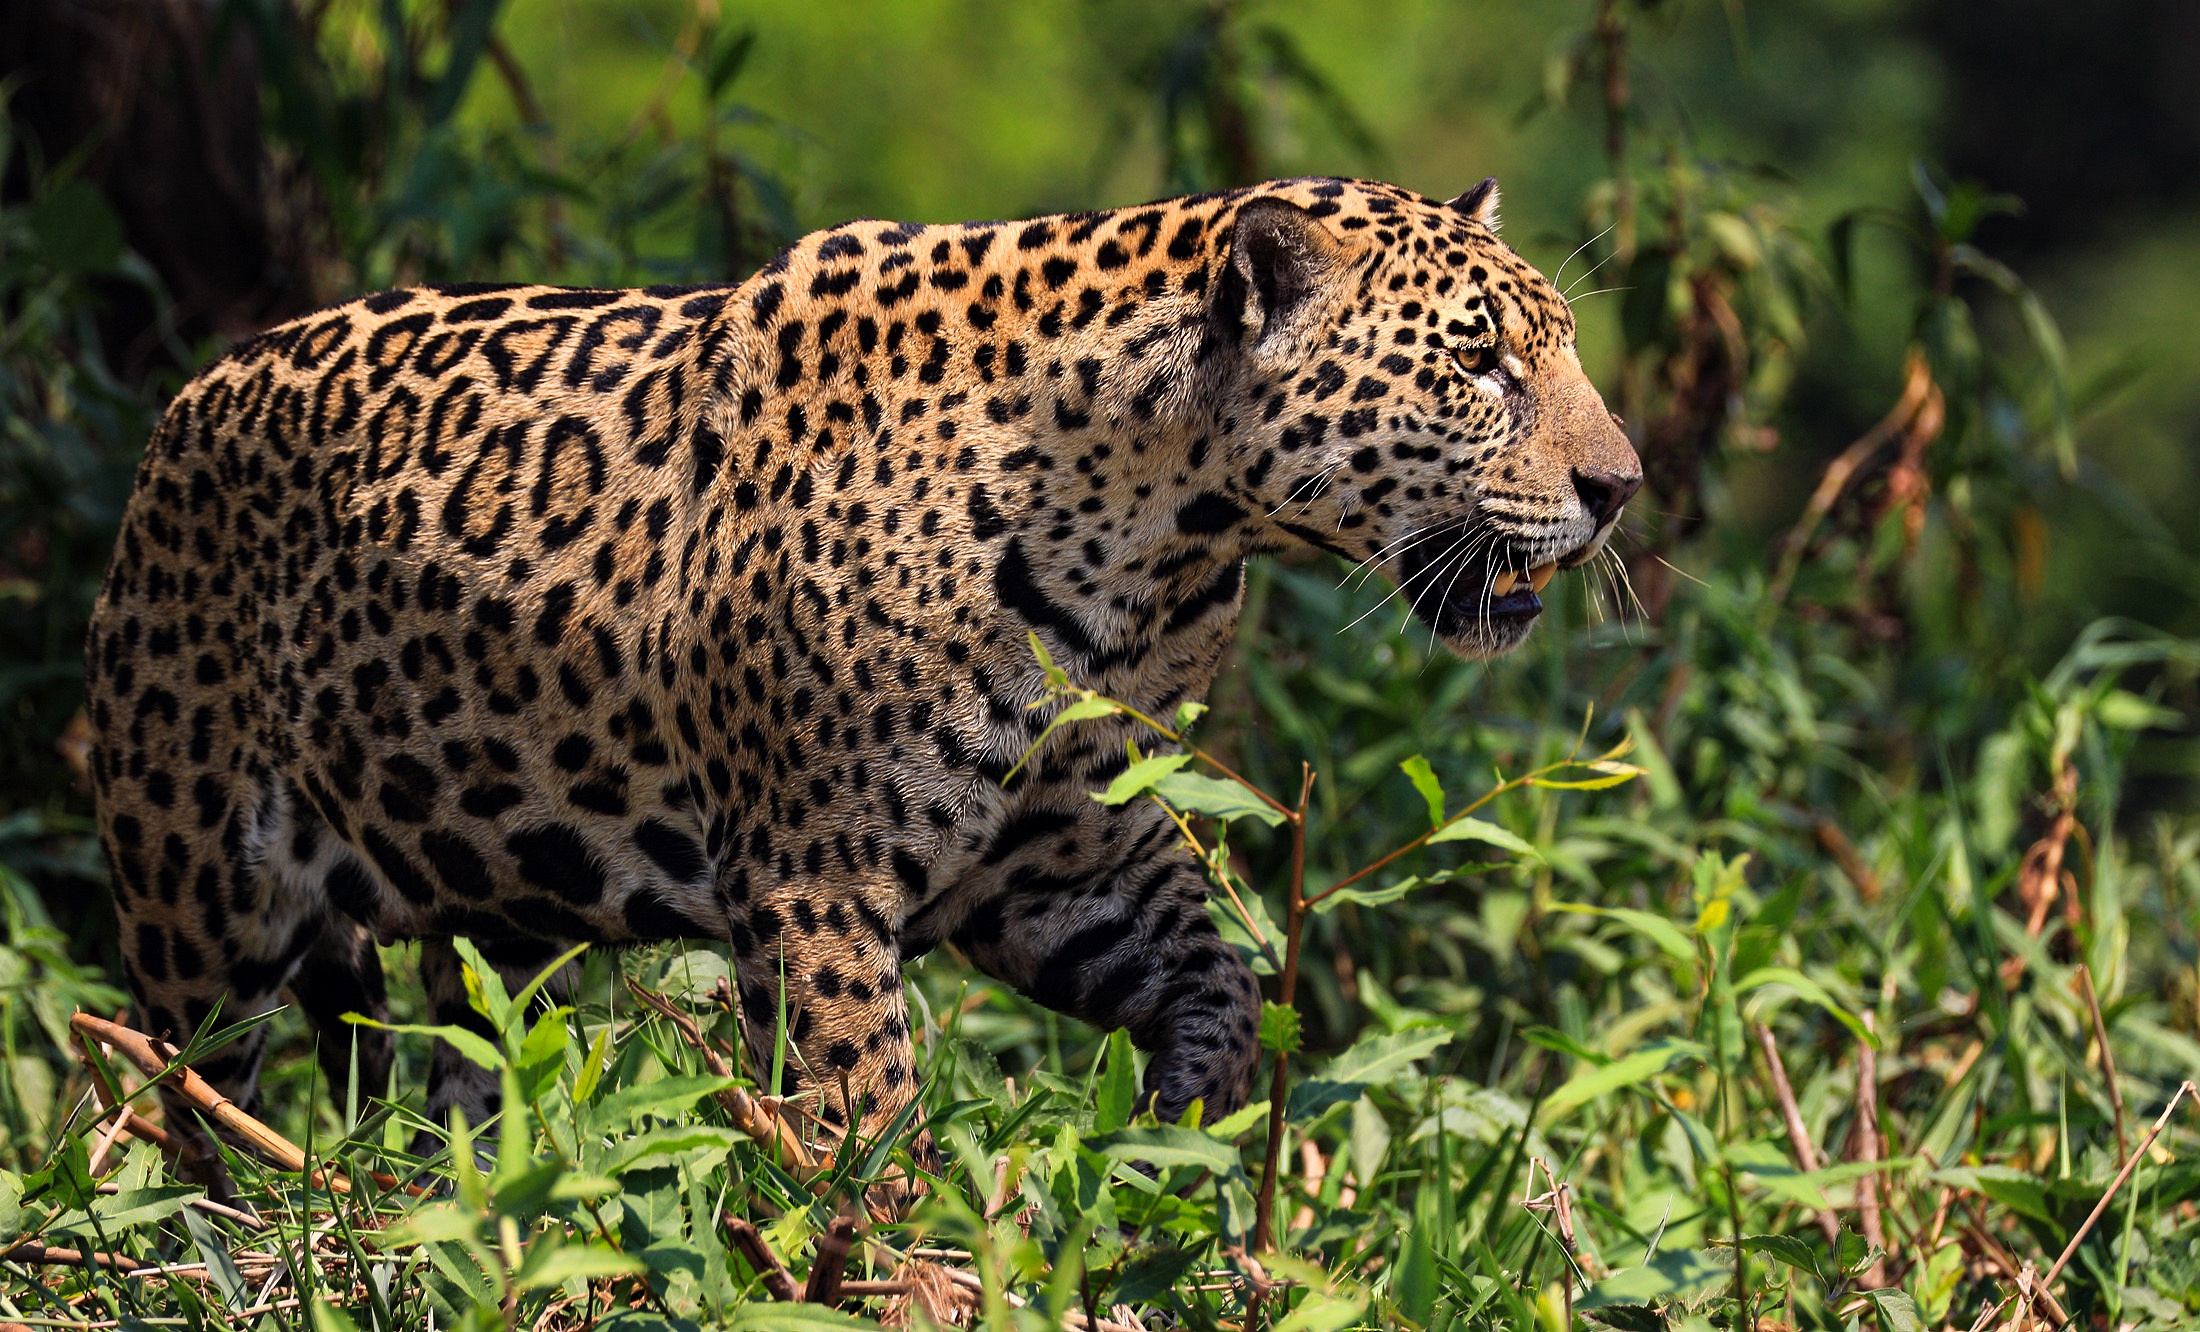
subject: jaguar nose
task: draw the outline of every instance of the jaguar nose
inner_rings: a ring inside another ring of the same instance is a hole
[[[1639,471],[1627,474],[1602,469],[1577,467],[1573,470],[1572,477],[1577,494],[1599,530],[1615,518],[1623,506],[1640,488],[1643,478]]]

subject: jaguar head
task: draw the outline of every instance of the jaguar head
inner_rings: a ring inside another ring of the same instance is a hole
[[[1250,498],[1276,528],[1387,574],[1421,620],[1461,657],[1488,657],[1518,646],[1544,609],[1541,593],[1558,571],[1580,567],[1604,547],[1642,478],[1641,461],[1580,365],[1571,310],[1558,290],[1498,238],[1496,181],[1488,180],[1447,203],[1359,182],[1296,182],[1248,200],[1236,213],[1222,300],[1240,309],[1236,324],[1253,423],[1239,427],[1237,445]]]

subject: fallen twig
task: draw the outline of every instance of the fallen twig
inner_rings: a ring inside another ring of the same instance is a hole
[[[28,1265],[54,1265],[80,1267],[96,1266],[124,1274],[155,1273],[161,1271],[157,1264],[145,1263],[116,1254],[94,1251],[83,1251],[26,1241],[0,1253],[0,1262],[10,1262]]]
[[[2144,1157],[2156,1139],[2164,1130],[2174,1110],[2189,1095],[2200,1097],[2200,1088],[2188,1079],[2181,1084],[2135,1151],[2131,1153],[2120,1171],[2039,1284],[2039,1293],[2044,1296]]]

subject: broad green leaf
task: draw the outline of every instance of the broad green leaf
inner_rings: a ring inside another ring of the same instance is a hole
[[[1122,707],[1112,700],[1089,694],[1070,703],[1054,716],[1002,779],[1002,786],[1007,786],[1055,732],[1064,726],[1075,722],[1120,714]],[[1046,668],[1050,677],[1061,675],[1049,664]],[[1039,706],[1051,700],[1051,695],[1032,705]],[[1060,688],[1068,688],[1065,675],[1060,682]]]
[[[877,1332],[878,1323],[817,1304],[801,1303],[753,1302],[735,1306],[723,1327],[732,1332],[845,1332],[849,1329],[865,1329],[869,1332]]]
[[[1325,914],[1349,902],[1365,906],[1385,905],[1402,899],[1427,882],[1421,876],[1410,875],[1402,879],[1379,888],[1345,887],[1326,894],[1310,908],[1314,914]]]
[[[1615,1059],[1609,1064],[1581,1070],[1544,1100],[1543,1111],[1547,1122],[1554,1121],[1582,1105],[1610,1093],[1639,1085],[1657,1076],[1684,1059],[1705,1059],[1709,1052],[1696,1042],[1667,1038]]]
[[[1053,719],[1053,726],[1116,715],[1121,712],[1121,706],[1110,699],[1095,696],[1077,700],[1067,705]]]
[[[1807,1172],[1794,1170],[1782,1165],[1737,1162],[1738,1168],[1745,1170],[1763,1190],[1788,1201],[1819,1210],[1827,1209],[1830,1204],[1823,1191],[1826,1187],[1850,1182],[1865,1175],[1907,1169],[1916,1162],[1912,1157],[1900,1157],[1870,1162],[1844,1162]]]
[[[629,1125],[646,1114],[668,1116],[685,1111],[701,1098],[737,1085],[738,1079],[728,1076],[682,1075],[623,1087],[606,1095],[589,1109],[590,1122],[598,1128]]]
[[[1148,1302],[1172,1290],[1207,1250],[1204,1244],[1195,1242],[1178,1249],[1163,1249],[1135,1259],[1127,1265],[1113,1287],[1110,1299],[1135,1305]]]
[[[92,1204],[91,1215],[110,1232],[157,1222],[173,1215],[204,1194],[204,1189],[178,1185],[130,1189],[99,1198]]]
[[[248,1288],[234,1261],[226,1236],[215,1228],[209,1219],[198,1210],[186,1208],[180,1218],[191,1237],[193,1249],[207,1268],[210,1282],[220,1297],[234,1307],[246,1307],[252,1302]]]
[[[1368,1086],[1383,1083],[1408,1069],[1416,1061],[1453,1041],[1455,1033],[1445,1027],[1417,1026],[1393,1033],[1370,1032],[1329,1063],[1318,1076],[1298,1082],[1291,1090],[1286,1106],[1287,1118],[1296,1124],[1320,1115],[1334,1105],[1357,1099]]]
[[[1661,950],[1678,961],[1692,962],[1697,955],[1695,947],[1685,932],[1670,919],[1657,913],[1630,908],[1612,908],[1562,902],[1552,904],[1554,910],[1566,913],[1589,915],[1612,920],[1645,937]]]
[[[1365,1298],[1347,1298],[1321,1291],[1312,1291],[1290,1315],[1276,1326],[1275,1332],[1335,1332],[1356,1322],[1365,1307]]]
[[[573,1100],[584,1104],[590,1100],[599,1084],[608,1062],[612,1028],[607,1024],[600,1031],[590,1046],[574,1085]]]
[[[1064,688],[1068,687],[1067,675],[1059,670],[1046,647],[1035,631],[1027,631],[1027,641],[1049,685]]]
[[[542,1288],[559,1286],[573,1278],[588,1279],[642,1274],[648,1270],[641,1261],[602,1245],[571,1243],[551,1247],[538,1240],[513,1278],[522,1288]]]
[[[660,981],[662,995],[699,1008],[715,1008],[717,993],[721,985],[731,986],[732,972],[728,958],[718,949],[698,948],[683,951],[665,961]]]
[[[623,1189],[619,1182],[606,1176],[562,1172],[548,1193],[551,1200],[564,1201],[598,1200],[619,1194]]]
[[[1123,1129],[1130,1121],[1137,1094],[1136,1072],[1132,1043],[1126,1031],[1118,1029],[1109,1034],[1105,1048],[1104,1065],[1096,1093],[1094,1130],[1102,1134]]]
[[[1392,1033],[1372,1033],[1363,1037],[1333,1060],[1323,1072],[1323,1076],[1332,1080],[1373,1084],[1385,1081],[1417,1060],[1450,1043],[1456,1034],[1446,1027],[1419,1026]]]
[[[1263,1002],[1259,1033],[1260,1047],[1278,1055],[1286,1055],[1296,1052],[1302,1045],[1301,1021],[1297,1009],[1293,1007]]]
[[[1677,1250],[1661,1254],[1649,1264],[1619,1271],[1592,1285],[1587,1293],[1574,1305],[1577,1310],[1591,1310],[1618,1305],[1643,1304],[1662,1299],[1693,1295],[1733,1280],[1733,1269],[1715,1254],[1699,1250]]]
[[[539,1017],[530,1029],[521,1045],[517,1070],[522,1098],[530,1103],[540,1098],[564,1068],[564,1052],[570,1041],[570,1032],[566,1020],[573,1010],[561,1006]]]
[[[462,961],[462,978],[471,1004],[477,1012],[488,1018],[496,1031],[503,1032],[508,1028],[513,1006],[501,974],[486,960],[472,941],[459,936],[450,942]]]
[[[1516,854],[1538,859],[1542,858],[1533,845],[1507,829],[1480,819],[1469,817],[1458,817],[1438,828],[1428,839],[1429,844],[1456,841],[1473,841],[1482,842]]]
[[[1842,1005],[1818,982],[1799,970],[1787,967],[1774,966],[1755,969],[1734,983],[1734,992],[1739,996],[1767,986],[1782,986],[1799,997],[1822,1008],[1848,1029],[1857,1039],[1868,1043],[1875,1049],[1881,1048],[1879,1038]]]
[[[1163,777],[1178,770],[1191,761],[1190,754],[1177,753],[1158,755],[1137,759],[1112,781],[1104,792],[1093,793],[1092,798],[1105,805],[1121,805],[1143,794]]]
[[[1241,884],[1235,903],[1226,893],[1211,893],[1207,900],[1208,914],[1222,939],[1233,948],[1257,975],[1276,975],[1281,956],[1276,947],[1286,938],[1281,925],[1274,920],[1260,894]],[[1261,933],[1256,937],[1239,910],[1239,902]]]
[[[1924,1332],[1924,1324],[1911,1295],[1896,1289],[1875,1289],[1857,1292],[1874,1306],[1884,1332]]]
[[[0,1170],[0,1245],[22,1233],[21,1199],[23,1190],[20,1178],[11,1172]]]
[[[404,1217],[385,1233],[387,1242],[396,1245],[408,1245],[473,1239],[479,1230],[480,1220],[458,1204],[436,1204],[419,1208]]]
[[[379,1022],[356,1013],[345,1013],[344,1020],[350,1024],[372,1027],[398,1035],[424,1035],[444,1040],[463,1056],[486,1070],[501,1070],[506,1063],[504,1053],[488,1040],[473,1032],[457,1026],[440,1026],[417,1024],[391,1024]]]
[[[1202,814],[1225,821],[1250,816],[1272,827],[1284,823],[1284,816],[1236,782],[1211,778],[1193,772],[1171,771],[1152,784],[1152,790],[1174,809]]]
[[[1265,1120],[1272,1103],[1266,1099],[1250,1103],[1222,1119],[1203,1126],[1203,1131],[1217,1138],[1234,1141]]]
[[[647,1163],[674,1158],[691,1151],[707,1149],[725,1150],[748,1140],[735,1130],[711,1125],[682,1125],[656,1130],[618,1144],[602,1164],[603,1174],[618,1175]]]
[[[1113,1133],[1097,1135],[1086,1143],[1088,1147],[1112,1159],[1148,1163],[1157,1167],[1194,1166],[1225,1174],[1239,1165],[1239,1155],[1235,1146],[1217,1139],[1202,1131],[1171,1125],[1119,1129]]]
[[[1745,1251],[1769,1257],[1787,1266],[1819,1280],[1830,1280],[1829,1271],[1832,1267],[1831,1255],[1824,1254],[1817,1246],[1794,1236],[1774,1234],[1745,1235],[1741,1243]]]
[[[2053,1224],[2056,1218],[2050,1206],[2046,1186],[2027,1172],[2008,1166],[1979,1166],[1937,1170],[1927,1177],[1933,1182],[1981,1194],[2002,1205],[2029,1217]]]
[[[1422,797],[1427,807],[1432,827],[1439,827],[1443,824],[1446,805],[1446,798],[1441,786],[1431,767],[1422,755],[1415,754],[1401,762],[1399,766]]]

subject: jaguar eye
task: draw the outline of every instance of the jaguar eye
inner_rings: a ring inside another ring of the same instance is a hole
[[[1460,369],[1470,376],[1478,377],[1486,375],[1499,368],[1500,358],[1494,343],[1453,348],[1453,356]]]

